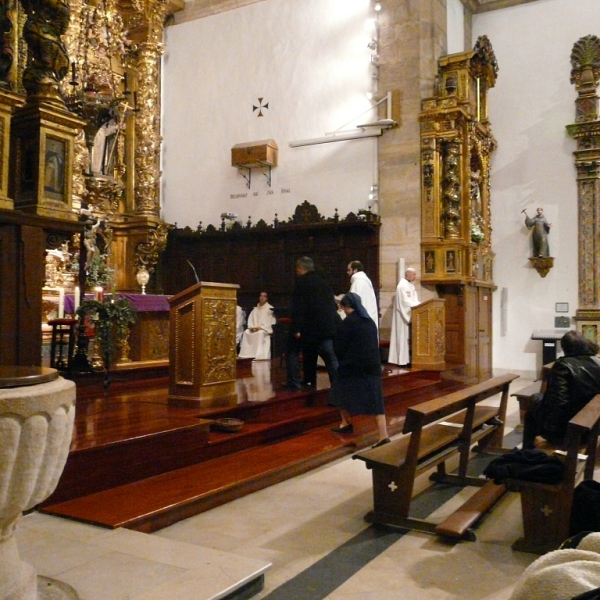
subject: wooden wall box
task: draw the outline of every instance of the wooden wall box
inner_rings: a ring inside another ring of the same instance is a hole
[[[277,166],[278,156],[278,146],[273,139],[237,144],[231,148],[232,157],[232,166],[240,166],[250,168],[265,166]]]

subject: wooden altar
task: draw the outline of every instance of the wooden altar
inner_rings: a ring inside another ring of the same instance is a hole
[[[117,292],[116,298],[127,298],[137,313],[136,323],[132,326],[129,341],[130,348],[129,357],[133,363],[143,363],[145,367],[149,361],[160,361],[168,365],[169,353],[169,314],[170,308],[168,296],[155,294],[133,294]],[[74,295],[66,295],[65,300],[65,314],[74,314]],[[94,294],[86,294],[84,298],[88,300],[94,299]],[[121,363],[117,363],[114,367],[118,368]],[[133,367],[137,365],[129,365]]]
[[[169,403],[181,406],[211,406],[236,402],[236,326],[237,284],[199,282],[169,299],[170,309],[170,338]]]

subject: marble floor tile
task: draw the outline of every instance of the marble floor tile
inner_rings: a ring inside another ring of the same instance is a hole
[[[111,531],[33,512],[22,519],[16,532],[22,557],[34,564],[39,573],[64,581],[74,587],[84,600],[211,600],[245,574],[265,573],[265,589],[255,597],[263,598],[303,572],[307,578],[319,562],[370,527],[363,517],[373,507],[371,473],[361,462],[348,457],[175,524],[151,535],[124,530]],[[407,532],[326,596],[322,600],[507,600],[518,577],[536,556],[512,551],[511,545],[522,533],[520,502],[518,494],[507,494],[476,527],[476,542],[446,542],[434,536],[419,532]],[[477,489],[465,488],[430,515],[439,521]],[[509,430],[519,424],[518,403],[511,397],[506,421]],[[414,490],[418,493],[431,485],[426,477],[420,477]],[[513,392],[529,384],[531,380],[517,379],[511,387]]]

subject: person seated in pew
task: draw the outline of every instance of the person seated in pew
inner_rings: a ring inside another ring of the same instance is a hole
[[[251,312],[248,318],[247,328],[243,333],[240,351],[238,357],[243,359],[266,360],[270,360],[271,356],[271,336],[273,332],[272,326],[276,321],[273,312],[273,306],[268,303],[268,295],[266,291],[261,291],[259,297],[259,302]]]
[[[565,436],[568,423],[595,395],[600,393],[600,360],[595,356],[599,350],[599,346],[576,331],[569,331],[560,339],[564,355],[556,360],[548,374],[545,391],[532,395],[524,420],[523,439],[522,449],[534,449],[536,436],[541,436],[553,445],[561,445]]]

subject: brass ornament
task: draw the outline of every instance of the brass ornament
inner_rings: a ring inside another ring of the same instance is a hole
[[[149,229],[147,233],[147,238],[145,242],[141,242],[136,246],[135,255],[136,272],[138,272],[143,268],[147,269],[148,273],[152,273],[161,253],[166,247],[168,231],[173,227],[161,221],[157,226]]]

